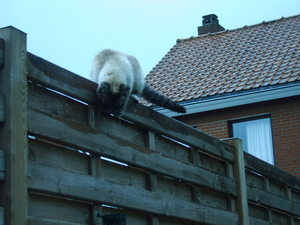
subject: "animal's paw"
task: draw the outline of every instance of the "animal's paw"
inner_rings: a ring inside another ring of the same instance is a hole
[[[120,118],[122,115],[124,110],[122,109],[120,110],[116,110],[118,111],[113,112],[114,117]]]
[[[133,101],[135,104],[139,103],[140,100],[138,96],[134,95],[130,95],[130,97]]]

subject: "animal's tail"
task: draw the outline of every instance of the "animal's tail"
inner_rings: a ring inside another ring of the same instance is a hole
[[[186,109],[182,106],[161,94],[152,89],[147,85],[145,83],[144,89],[142,95],[144,98],[152,103],[156,104],[156,105],[164,107],[176,112],[185,113],[186,113]]]

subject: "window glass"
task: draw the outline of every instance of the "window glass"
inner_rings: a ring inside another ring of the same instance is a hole
[[[242,139],[243,143],[243,149],[247,152],[273,165],[274,165],[273,143],[272,139],[271,124],[270,118],[262,118],[260,119],[256,119],[238,122],[232,122],[232,136]]]

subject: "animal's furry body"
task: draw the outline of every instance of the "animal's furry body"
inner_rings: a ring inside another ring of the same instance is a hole
[[[132,56],[116,51],[107,49],[100,52],[94,57],[92,70],[90,75],[90,79],[99,84],[96,93],[99,100],[100,108],[106,112],[120,118],[126,106],[129,99],[130,98],[137,103],[141,97],[155,104],[177,112],[185,113],[186,112],[185,108],[168,98],[158,93],[145,84],[143,72],[136,58]]]

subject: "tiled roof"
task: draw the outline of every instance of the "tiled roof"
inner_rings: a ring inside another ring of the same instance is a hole
[[[162,59],[150,72],[146,77],[147,84],[152,88],[178,102],[241,91],[249,90],[262,87],[300,81],[300,15],[267,22],[232,30],[228,30],[212,34],[203,35],[186,39],[179,40]]]

